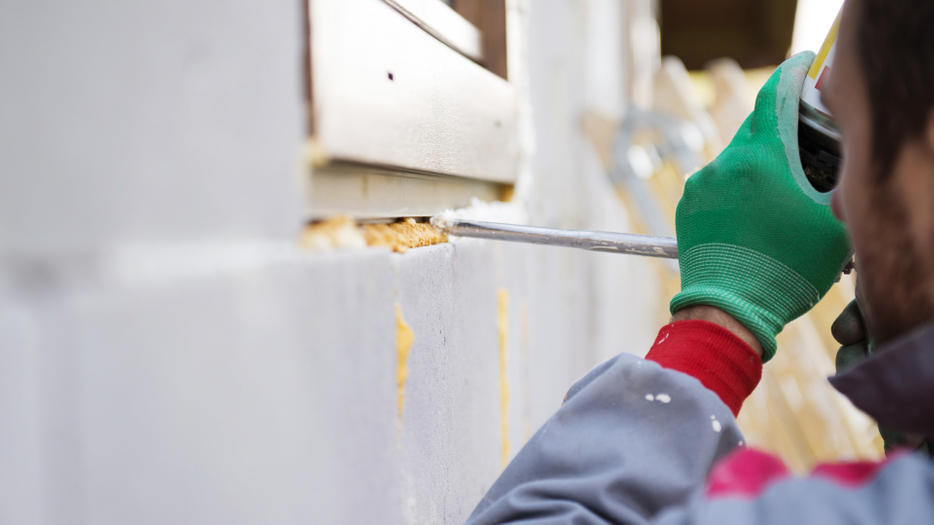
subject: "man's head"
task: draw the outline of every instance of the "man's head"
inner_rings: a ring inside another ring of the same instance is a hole
[[[934,319],[934,30],[934,3],[930,0],[846,0],[829,85],[823,94],[825,104],[834,115],[842,131],[844,163],[833,202],[835,214],[847,223],[856,253],[859,285],[870,330],[880,344]]]

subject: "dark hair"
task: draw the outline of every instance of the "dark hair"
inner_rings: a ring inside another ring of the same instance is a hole
[[[934,104],[934,0],[858,0],[858,17],[857,40],[858,54],[864,70],[872,119],[873,154],[881,174],[889,173],[904,142],[917,138],[924,132]]]

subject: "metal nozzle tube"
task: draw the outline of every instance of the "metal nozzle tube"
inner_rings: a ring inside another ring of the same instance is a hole
[[[672,259],[677,259],[678,255],[676,238],[621,233],[567,230],[457,219],[433,219],[431,224],[451,235],[567,247],[571,247],[595,251]]]

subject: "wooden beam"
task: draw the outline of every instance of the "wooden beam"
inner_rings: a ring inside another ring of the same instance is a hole
[[[695,0],[660,0],[661,49],[663,55],[672,54],[682,59],[688,69],[694,70],[704,68],[707,62],[725,56],[735,58],[743,68],[752,68],[777,65],[784,60],[791,43],[797,0],[706,0],[702,2]]]
[[[506,22],[506,5],[505,0],[454,0],[454,9],[462,16],[480,30],[482,34],[484,59],[483,64],[488,70],[504,79],[508,79],[507,57]]]

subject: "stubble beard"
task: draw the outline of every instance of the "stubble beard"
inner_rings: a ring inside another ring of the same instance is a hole
[[[857,255],[857,270],[859,294],[866,304],[861,305],[870,335],[874,338],[877,348],[929,322],[934,321],[934,299],[930,295],[931,288],[930,283],[934,274],[934,269],[927,268],[911,237],[906,207],[889,177],[876,177],[876,186],[870,195],[868,216],[874,219],[868,222],[867,243]]]

